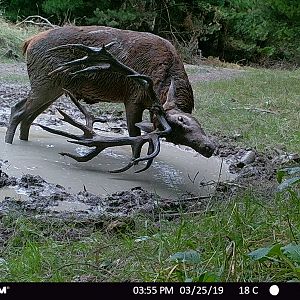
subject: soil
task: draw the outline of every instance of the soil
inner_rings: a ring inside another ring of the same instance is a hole
[[[196,65],[186,65],[185,67],[186,69],[189,73],[189,79],[192,84],[195,82],[202,81],[222,80],[226,79],[230,79],[238,76],[242,76],[245,71],[241,69],[224,68],[208,66],[206,65],[201,65],[201,67],[200,67]]]
[[[109,222],[108,230],[115,230],[132,225],[135,214],[146,214],[155,218],[158,216],[158,212],[164,212],[166,216],[177,217],[179,211],[189,213],[200,210],[208,199],[204,197],[191,196],[180,199],[167,199],[138,187],[109,195],[104,197],[83,191],[76,194],[68,192],[66,188],[58,184],[51,184],[39,176],[26,174],[19,178],[7,175],[1,167],[9,162],[2,161],[0,152],[0,189],[14,188],[15,194],[8,194],[0,203],[0,215],[6,215],[11,212],[45,220],[62,220],[103,226]],[[218,192],[214,197],[224,199],[225,195],[231,195],[251,186],[262,187],[267,195],[274,191],[276,170],[283,162],[298,159],[279,150],[271,150],[267,153],[259,153],[253,149],[245,149],[234,145],[237,137],[229,138],[225,136],[215,136],[214,138],[220,146],[215,154],[230,163],[230,171],[237,175],[234,181],[227,183],[216,183]],[[26,75],[26,67],[22,62],[15,64],[0,64],[0,126],[5,127],[8,123],[11,106],[25,97],[30,89],[28,84],[11,83],[6,79],[8,75]],[[239,70],[204,67],[188,66],[192,71],[190,77],[192,82],[199,80],[214,80],[242,76],[243,71]],[[103,122],[108,120],[115,125],[104,129],[122,133],[126,132],[126,123],[122,112],[113,113],[107,112],[102,112]],[[62,121],[56,116],[55,107],[51,106],[43,115],[39,117],[38,122],[47,125],[61,125]],[[71,104],[62,97],[55,105],[77,119],[82,116]]]

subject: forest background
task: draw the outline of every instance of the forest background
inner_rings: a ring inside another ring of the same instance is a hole
[[[282,61],[288,65],[299,65],[300,61],[300,0],[294,0],[144,0],[90,0],[86,1],[82,0],[1,0],[0,15],[6,19],[15,22],[20,22],[29,16],[38,15],[48,19],[52,24],[61,25],[67,24],[86,25],[103,25],[133,30],[150,32],[159,35],[172,41],[181,53],[186,62],[194,62],[195,57],[217,57],[221,60],[242,64],[258,64],[264,66],[270,66]]]

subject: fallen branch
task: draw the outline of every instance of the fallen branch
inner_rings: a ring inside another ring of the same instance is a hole
[[[162,213],[162,216],[165,217],[179,217],[183,216],[196,215],[201,214],[205,211],[201,210],[197,210],[199,211],[186,212],[172,213]]]
[[[212,198],[212,195],[207,195],[209,196],[200,196],[185,198],[179,200],[179,202],[188,201],[197,201],[201,200],[208,199]]]
[[[279,113],[277,112],[265,109],[258,108],[252,107],[239,107],[237,108],[230,108],[233,110],[241,109],[253,111],[264,113],[277,114]]]
[[[17,24],[15,25],[18,26],[24,23],[29,23],[38,26],[44,27],[44,26],[52,28],[59,28],[60,26],[52,24],[49,20],[45,18],[38,15],[32,15],[34,16],[29,16],[25,19]],[[35,22],[34,19],[39,19],[43,22]]]
[[[248,107],[244,107],[245,110],[249,110],[265,113],[278,114],[278,112],[273,111],[265,109],[255,108]]]

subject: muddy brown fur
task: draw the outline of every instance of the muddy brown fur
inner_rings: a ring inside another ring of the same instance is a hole
[[[164,108],[167,120],[172,129],[172,133],[166,138],[171,142],[188,146],[207,157],[212,155],[216,147],[208,138],[197,119],[191,115],[194,105],[193,92],[182,62],[173,45],[166,40],[152,34],[99,26],[88,26],[82,27],[70,26],[49,30],[34,36],[25,43],[23,49],[27,59],[28,72],[31,85],[31,90],[28,97],[22,100],[12,107],[10,120],[6,136],[6,143],[12,143],[17,126],[20,124],[20,139],[28,140],[30,126],[37,116],[50,106],[53,102],[63,94],[65,89],[71,92],[76,98],[81,99],[88,103],[109,102],[124,102],[129,136],[137,136],[141,134],[140,128],[134,125],[141,122],[144,110],[152,108],[153,100],[147,92],[136,81],[121,74],[112,72],[101,72],[74,76],[67,72],[56,73],[56,76],[50,77],[50,73],[69,61],[73,61],[85,55],[78,56],[77,51],[58,51],[54,53],[48,50],[67,44],[80,44],[91,47],[100,47],[107,44],[114,43],[109,49],[110,53],[122,63],[141,74],[146,75],[152,79],[155,92]],[[153,119],[154,127],[158,126],[157,120]]]

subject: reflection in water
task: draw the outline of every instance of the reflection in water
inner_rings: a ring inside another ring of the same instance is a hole
[[[74,144],[68,143],[66,138],[48,133],[37,127],[32,127],[30,138],[28,142],[18,140],[17,135],[13,144],[5,144],[4,137],[6,128],[0,127],[0,137],[1,159],[10,161],[3,170],[11,176],[20,176],[27,173],[40,176],[50,183],[56,183],[65,187],[71,192],[77,193],[85,188],[92,193],[105,195],[139,186],[150,192],[154,192],[163,197],[178,197],[187,193],[199,196],[207,194],[208,190],[202,188],[201,182],[223,181],[232,179],[233,175],[228,172],[228,166],[224,164],[220,173],[221,160],[215,157],[208,159],[191,151],[183,151],[178,147],[168,143],[162,143],[161,151],[151,167],[147,171],[137,174],[133,173],[143,167],[142,163],[123,173],[117,174],[110,174],[109,170],[119,169],[131,159],[131,150],[130,146],[117,147],[106,149],[95,158],[85,163],[79,163],[68,157],[61,157],[58,152],[67,152],[82,155],[91,149],[83,147],[74,147]]]
[[[158,171],[157,172],[154,176],[156,179],[164,181],[167,185],[173,188],[175,188],[179,185],[184,184],[184,179],[182,175],[182,172],[176,169],[172,166],[171,165],[167,165],[160,161],[153,163],[153,168]]]

